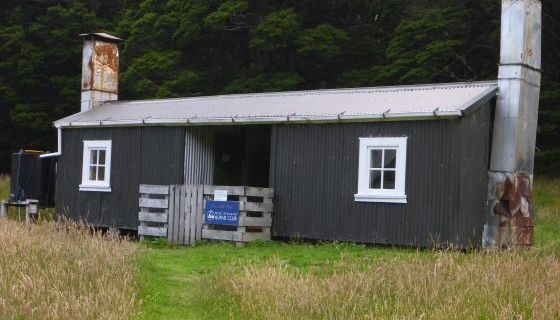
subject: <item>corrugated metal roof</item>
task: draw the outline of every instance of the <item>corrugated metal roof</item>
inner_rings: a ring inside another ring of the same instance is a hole
[[[367,121],[377,121],[390,118],[411,119],[461,117],[469,108],[477,106],[495,96],[497,89],[497,82],[473,82],[469,83],[435,84],[427,85],[304,91],[229,95],[153,100],[123,101],[106,102],[100,107],[93,110],[72,115],[55,122],[56,127],[79,126],[114,126],[152,124],[198,124],[308,122]]]

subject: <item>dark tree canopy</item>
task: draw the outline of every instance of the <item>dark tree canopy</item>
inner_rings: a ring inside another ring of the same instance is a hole
[[[127,40],[121,47],[120,99],[136,99],[191,96],[227,93],[255,92],[496,79],[499,54],[500,0],[388,0],[322,1],[300,0],[275,1],[269,0],[95,0],[58,1],[38,0],[4,0],[0,5],[0,163],[0,172],[9,171],[9,154],[21,148],[55,149],[55,132],[51,126],[51,121],[79,111],[82,43],[78,33],[94,31],[109,32]],[[560,156],[557,138],[560,134],[560,37],[560,3],[555,0],[543,0],[543,81],[537,146],[542,154]]]

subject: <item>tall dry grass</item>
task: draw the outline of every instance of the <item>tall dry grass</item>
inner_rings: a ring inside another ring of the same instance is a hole
[[[345,257],[339,262],[329,266],[305,269],[294,267],[278,258],[257,265],[253,264],[248,266],[232,265],[209,277],[204,284],[210,291],[208,305],[213,306],[216,314],[225,308],[233,318],[248,319],[560,319],[560,179],[538,179],[535,184],[537,230],[535,247],[529,250],[464,252],[451,250],[435,251],[421,251],[396,255],[361,257]]]
[[[139,246],[125,240],[107,237],[87,229],[69,224],[58,225],[49,223],[27,227],[23,224],[11,221],[0,221],[0,319],[128,319],[134,312],[136,297],[133,284],[135,268],[133,258]]]
[[[560,319],[560,261],[556,255],[540,252],[463,253],[451,251],[441,251],[429,257],[421,252],[411,258],[396,257],[387,259],[366,261],[350,258],[344,259],[331,270],[320,270],[302,271],[278,261],[262,266],[248,266],[240,273],[234,272],[214,278],[211,287],[218,308],[230,308],[230,314],[242,319],[492,319]]]

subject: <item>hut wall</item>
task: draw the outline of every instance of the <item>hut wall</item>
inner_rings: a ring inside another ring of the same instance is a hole
[[[488,124],[490,116],[488,105],[481,107],[469,116],[453,121],[410,121],[344,124],[298,125],[275,125],[272,131],[271,166],[271,184],[275,189],[275,209],[272,234],[277,237],[349,241],[369,243],[419,246],[424,247],[432,245],[434,241],[442,243],[451,242],[460,246],[480,245],[485,198],[484,192],[486,185],[489,135]],[[408,136],[406,181],[407,204],[354,202],[354,195],[357,191],[359,148],[359,138],[370,136],[393,137]]]
[[[478,247],[481,245],[484,220],[486,213],[486,205],[488,177],[487,173],[489,169],[491,148],[492,122],[492,110],[490,106],[486,106],[478,109],[477,111],[461,120],[459,128],[459,142],[461,159],[460,168],[460,175],[459,206],[457,220],[457,236],[458,242],[462,243],[466,246],[473,246]]]
[[[124,228],[136,228],[138,224],[138,184],[179,184],[183,182],[185,128],[179,127],[125,127],[123,128],[80,128],[63,130],[62,155],[58,161],[56,204],[56,212],[61,213],[75,220],[84,219],[97,226],[114,226]],[[112,140],[112,159],[110,181],[112,192],[93,192],[79,191],[82,174],[83,140]]]

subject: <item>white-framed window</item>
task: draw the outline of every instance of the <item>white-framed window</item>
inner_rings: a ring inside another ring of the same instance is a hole
[[[111,150],[112,140],[96,140],[94,141],[84,141],[83,151],[82,182],[79,187],[80,191],[92,191],[111,192],[110,182],[111,162]]]
[[[407,137],[372,137],[370,138],[360,138],[359,144],[359,161],[358,184],[358,191],[355,195],[355,201],[362,202],[374,202],[407,203],[407,197],[405,193],[406,157]]]

